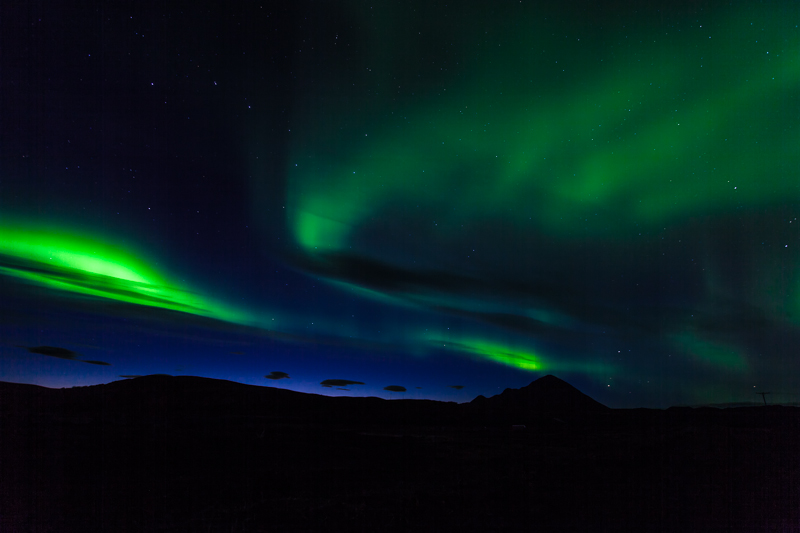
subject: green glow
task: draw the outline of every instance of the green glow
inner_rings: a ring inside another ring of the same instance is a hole
[[[47,287],[64,291],[183,312],[241,324],[254,324],[255,318],[248,313],[235,309],[172,281],[132,251],[123,249],[93,236],[76,234],[65,230],[38,226],[26,226],[7,223],[0,227],[0,257],[5,257],[0,268],[0,274],[18,278]]]
[[[495,343],[477,340],[464,340],[456,342],[437,339],[429,342],[431,346],[439,346],[443,348],[449,348],[473,354],[489,360],[524,370],[533,371],[544,371],[550,368],[543,363],[540,357],[528,351],[511,348]]]
[[[798,197],[797,183],[800,178],[800,134],[794,114],[800,92],[800,32],[766,8],[755,20],[752,13],[721,20],[702,39],[655,36],[659,42],[620,49],[593,64],[580,46],[562,51],[571,71],[569,84],[541,80],[559,74],[541,59],[468,49],[462,55],[480,54],[479,71],[465,73],[463,84],[451,84],[434,96],[419,97],[413,106],[398,108],[377,98],[374,122],[364,110],[325,108],[329,121],[361,125],[351,136],[322,128],[295,146],[289,168],[289,219],[296,241],[309,252],[348,248],[358,230],[375,224],[387,206],[402,206],[411,216],[418,205],[437,206],[435,237],[445,241],[457,233],[462,220],[476,217],[505,220],[514,225],[532,224],[563,236],[579,230],[612,239],[628,238],[636,224],[655,227],[677,217],[764,204]],[[526,49],[552,47],[552,43],[532,32],[516,36]],[[382,53],[403,55],[392,48],[378,29],[373,37]],[[332,145],[337,147],[317,155],[310,147]],[[601,224],[586,224],[588,218],[608,214]],[[719,39],[731,33],[736,39]]]
[[[577,372],[590,375],[601,376],[607,376],[616,370],[609,365],[589,360],[578,360],[566,357],[544,357],[529,348],[514,346],[501,342],[490,340],[470,338],[459,338],[452,340],[453,335],[431,333],[420,335],[423,340],[429,347],[439,349],[452,350],[523,370],[539,372]]]
[[[453,350],[512,367],[533,372],[573,372],[605,378],[614,374],[617,370],[614,366],[600,362],[578,359],[567,356],[553,357],[544,357],[529,348],[523,348],[492,340],[469,338],[459,338],[452,340],[453,335],[443,334],[426,334],[420,336],[429,347],[438,349]]]
[[[683,333],[672,336],[672,341],[680,351],[695,359],[712,366],[731,371],[742,372],[749,370],[745,355],[741,349],[730,344],[713,340],[704,339],[692,333]]]
[[[308,249],[335,249],[341,247],[344,243],[341,237],[347,233],[347,229],[344,222],[338,222],[329,218],[317,215],[309,211],[303,211],[298,214],[297,231],[297,238],[301,245]]]
[[[378,2],[366,13],[355,3],[351,9],[365,16],[358,57],[365,69],[351,72],[353,84],[315,76],[313,87],[297,103],[297,109],[312,108],[315,113],[296,112],[287,166],[287,223],[295,242],[309,257],[334,257],[338,254],[375,259],[414,272],[457,273],[445,283],[363,288],[370,298],[395,305],[404,303],[502,325],[502,314],[525,316],[555,328],[602,334],[617,318],[592,322],[605,303],[582,307],[573,291],[618,284],[622,292],[603,296],[622,322],[636,315],[640,297],[629,284],[633,276],[699,284],[695,291],[683,284],[674,296],[681,304],[714,311],[720,301],[731,297],[755,308],[773,323],[800,322],[799,254],[794,232],[756,226],[785,210],[787,227],[800,198],[800,129],[796,126],[800,97],[800,30],[777,6],[720,8],[712,21],[685,20],[684,32],[640,29],[622,25],[602,29],[603,38],[575,30],[568,15],[545,23],[535,7],[519,7],[516,17],[465,11],[463,24],[449,30],[448,41],[425,40],[426,60],[450,69],[450,74],[419,76],[417,58],[392,30],[397,24],[391,4]],[[733,343],[665,327],[659,340],[711,367],[746,370],[746,353]],[[518,368],[553,371],[535,351],[441,335],[431,342]],[[506,282],[537,282],[521,299],[468,286],[471,279],[500,287]],[[564,295],[542,287],[564,267]],[[596,280],[575,279],[579,264],[598,274]],[[736,253],[745,257],[741,268],[730,267]],[[313,72],[319,58],[308,56],[307,70]],[[349,272],[348,282],[356,284],[360,274]],[[426,23],[407,21],[414,31]]]

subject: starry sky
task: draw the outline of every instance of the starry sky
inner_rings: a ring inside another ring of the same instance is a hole
[[[800,7],[796,2],[612,1],[587,2],[479,1],[454,3],[366,1],[70,3],[36,0],[2,7],[0,71],[0,380],[60,387],[101,383],[144,374],[198,375],[324,394],[467,401],[553,373],[610,407],[657,407],[762,402],[800,402],[800,239]]]

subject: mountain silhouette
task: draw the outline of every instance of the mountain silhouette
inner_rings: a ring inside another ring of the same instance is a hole
[[[776,406],[732,408],[609,409],[555,376],[545,376],[524,387],[462,404],[424,400],[387,400],[371,397],[332,397],[191,376],[152,375],[101,385],[60,389],[0,382],[0,531],[96,532],[100,523],[107,531],[239,531],[245,523],[248,531],[439,531],[442,524],[455,531],[535,530],[540,531],[762,531],[764,524],[776,524],[775,530],[795,531],[800,519],[800,454],[800,408]]]
[[[500,394],[487,398],[480,395],[470,403],[470,408],[486,417],[510,423],[523,423],[543,419],[576,420],[609,413],[610,409],[580,391],[568,383],[552,375],[548,375],[534,381],[525,387],[518,389],[507,388]]]
[[[405,399],[389,401],[373,397],[331,397],[276,388],[243,384],[225,380],[188,376],[150,375],[99,385],[66,389],[50,389],[29,385],[0,383],[0,399],[4,399],[6,405],[27,411],[37,406],[55,412],[94,412],[97,417],[105,416],[144,417],[154,414],[197,417],[218,416],[235,410],[239,415],[266,417],[273,420],[326,420],[333,422],[369,420],[378,423],[477,423],[490,426],[533,423],[543,420],[579,421],[593,418],[611,410],[564,381],[552,375],[545,376],[520,389],[508,389],[490,398],[479,396],[468,403]]]

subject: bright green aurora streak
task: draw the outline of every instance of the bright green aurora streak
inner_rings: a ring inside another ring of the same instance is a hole
[[[232,308],[173,281],[131,251],[124,250],[96,237],[40,226],[25,226],[7,223],[0,227],[0,273],[57,290],[188,313],[240,324],[253,324],[256,320],[249,313]]]

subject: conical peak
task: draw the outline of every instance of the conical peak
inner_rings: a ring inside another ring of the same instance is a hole
[[[575,388],[573,386],[557,377],[552,375],[546,375],[532,382],[522,389],[562,389],[566,390]]]

